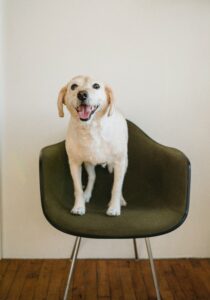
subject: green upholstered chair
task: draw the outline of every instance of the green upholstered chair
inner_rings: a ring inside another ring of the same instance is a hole
[[[174,230],[182,224],[187,217],[189,206],[190,176],[190,163],[186,156],[178,150],[164,146],[154,141],[135,125],[128,120],[129,137],[128,150],[128,168],[125,179],[123,189],[123,193],[128,204],[126,207],[122,208],[121,216],[117,217],[110,217],[105,214],[107,205],[111,195],[111,189],[113,180],[113,176],[105,169],[100,166],[96,166],[96,180],[92,197],[90,202],[86,206],[86,214],[83,216],[75,216],[70,213],[74,200],[73,182],[70,173],[64,141],[56,144],[45,147],[41,152],[40,157],[40,181],[42,209],[46,218],[54,227],[63,232],[76,236],[75,244],[72,253],[72,261],[64,297],[67,300],[68,291],[81,239],[82,237],[105,239],[123,238],[124,239],[133,239],[134,243],[135,256],[138,258],[136,243],[136,238],[145,238],[146,244],[151,266],[153,278],[156,290],[157,299],[161,299],[153,261],[149,237],[165,234]],[[85,184],[88,175],[83,170],[83,183]]]

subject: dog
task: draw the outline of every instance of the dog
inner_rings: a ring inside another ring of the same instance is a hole
[[[109,172],[114,171],[114,181],[111,196],[106,213],[109,216],[119,216],[121,212],[121,206],[125,206],[126,202],[123,197],[122,192],[123,183],[128,163],[127,152],[128,135],[127,122],[120,112],[116,109],[112,89],[103,83],[86,76],[78,76],[74,78],[60,90],[57,104],[60,117],[64,117],[63,105],[65,105],[71,116],[68,128],[65,146],[68,157],[71,175],[73,180],[74,188],[75,202],[73,207],[71,213],[75,215],[84,215],[86,210],[85,204],[90,201],[96,176],[95,171],[95,166],[99,164],[108,167]],[[83,163],[88,175],[88,182],[85,190],[83,192],[81,177]]]

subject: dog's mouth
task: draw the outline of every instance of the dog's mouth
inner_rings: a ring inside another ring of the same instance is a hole
[[[93,106],[84,104],[80,104],[82,105],[79,105],[76,109],[77,112],[80,119],[80,120],[84,121],[88,121],[96,110],[97,110],[98,106],[98,105]]]

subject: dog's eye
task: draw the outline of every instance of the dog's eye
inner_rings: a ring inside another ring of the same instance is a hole
[[[71,90],[75,90],[78,86],[77,84],[72,84],[71,86]]]
[[[97,83],[95,83],[91,86],[95,89],[99,89],[100,87],[101,86]]]

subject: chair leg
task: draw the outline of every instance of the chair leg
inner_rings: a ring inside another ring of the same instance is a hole
[[[151,269],[154,283],[156,292],[157,300],[161,300],[160,292],[158,283],[157,278],[154,262],[152,254],[152,251],[149,238],[145,238],[145,241],[148,254],[150,262]]]
[[[135,259],[138,260],[139,258],[137,246],[136,240],[134,237],[133,241],[134,249]]]
[[[71,256],[71,263],[68,277],[66,286],[64,294],[63,300],[67,300],[69,288],[70,288],[72,277],[74,269],[75,264],[77,257],[80,245],[81,239],[81,237],[77,237],[75,241],[75,244],[74,244]]]

